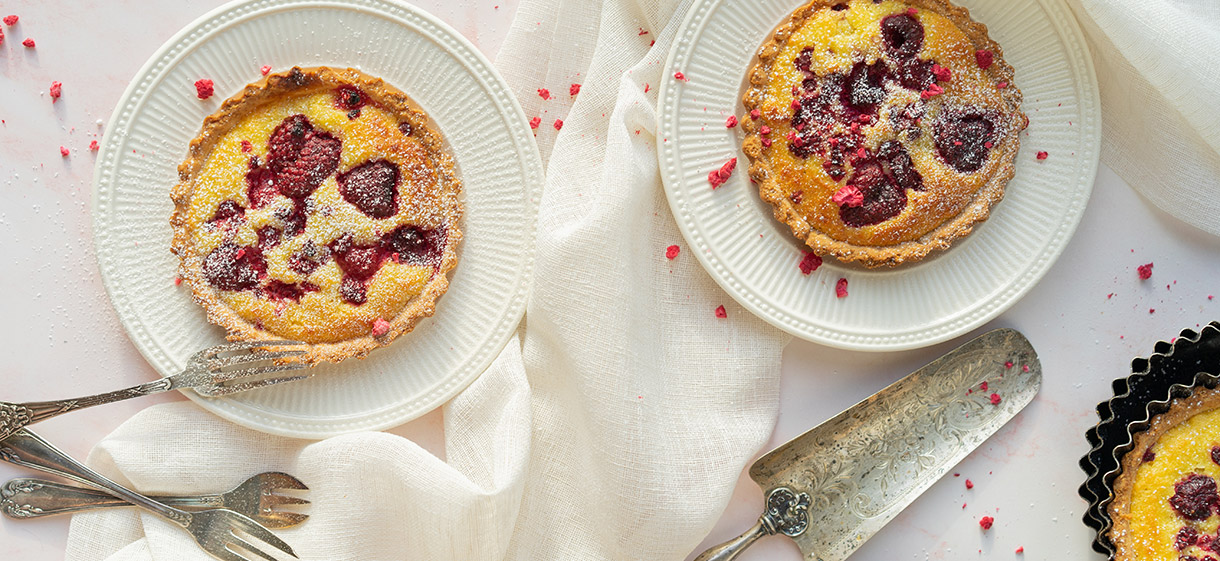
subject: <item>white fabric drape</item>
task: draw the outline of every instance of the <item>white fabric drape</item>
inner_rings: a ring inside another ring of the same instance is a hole
[[[226,490],[256,472],[282,469],[310,485],[309,522],[278,533],[305,559],[330,560],[683,559],[707,533],[723,509],[743,467],[766,441],[777,415],[780,353],[787,337],[741,309],[715,285],[688,251],[667,261],[665,247],[684,244],[664,199],[655,152],[656,92],[668,48],[686,3],[651,0],[524,0],[497,63],[529,115],[543,119],[537,135],[548,177],[541,204],[535,280],[523,327],[488,371],[444,408],[444,461],[404,438],[383,433],[359,433],[315,442],[275,437],[237,427],[185,402],[152,407],[132,418],[97,446],[88,461],[105,473],[150,493]],[[67,560],[210,560],[183,531],[151,515],[125,509],[77,515],[72,522]],[[544,101],[535,90],[549,88],[554,98]],[[719,304],[730,310],[725,320],[714,315]],[[578,96],[568,95],[572,83],[582,84]],[[445,321],[442,299],[437,321]]]

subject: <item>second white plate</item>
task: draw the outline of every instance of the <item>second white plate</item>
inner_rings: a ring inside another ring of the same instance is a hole
[[[223,340],[223,330],[210,324],[185,287],[173,285],[178,260],[170,253],[170,188],[177,180],[176,168],[205,117],[217,110],[223,100],[258,78],[262,64],[281,71],[296,65],[352,66],[384,79],[416,100],[443,133],[455,157],[464,192],[463,242],[448,292],[438,301],[435,317],[422,320],[412,332],[366,358],[317,367],[312,379],[222,399],[208,399],[189,394],[201,405],[237,423],[275,434],[312,438],[397,425],[433,409],[467,386],[491,363],[514,332],[523,313],[533,262],[537,205],[543,178],[541,161],[525,116],[502,78],[465,38],[433,17],[410,5],[380,0],[259,0],[230,3],[200,18],[167,42],[136,75],[111,118],[95,172],[94,221],[95,244],[103,279],[119,317],[135,345],[161,374],[177,373],[192,353]],[[202,77],[214,80],[217,94],[208,100],[196,99],[193,83]]]
[[[660,94],[659,129],[661,170],[670,206],[687,242],[708,272],[732,297],[761,318],[798,337],[832,346],[858,350],[895,350],[922,347],[966,333],[1002,313],[1039,281],[1063,250],[1081,218],[1095,178],[1100,146],[1100,107],[1096,79],[1087,47],[1069,11],[1061,2],[1036,0],[993,1],[960,0],[1004,48],[1005,59],[1014,67],[1030,125],[1022,136],[1015,176],[990,218],[948,251],[914,265],[887,270],[866,270],[830,260],[808,277],[797,270],[805,246],[773,218],[770,205],[762,201],[744,170],[749,163],[739,146],[738,128],[725,129],[726,116],[744,114],[740,101],[747,69],[754,64],[756,50],[774,28],[806,0],[701,0],[691,8],[670,53]],[[734,156],[742,163],[726,185],[712,191],[706,175]],[[840,277],[848,279],[848,297],[837,299],[834,286]],[[1036,151],[1047,151],[1051,156],[1042,162],[1034,159]],[[680,70],[688,81],[669,78]]]

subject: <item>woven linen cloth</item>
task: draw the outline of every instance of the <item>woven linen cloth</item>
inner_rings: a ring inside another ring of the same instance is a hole
[[[1220,3],[1213,0],[1067,0],[1089,41],[1100,88],[1103,117],[1102,160],[1148,200],[1167,213],[1213,235],[1220,235],[1220,113],[1215,106],[1220,90],[1220,34]]]
[[[497,63],[529,115],[542,117],[537,137],[548,171],[540,208],[535,276],[523,326],[490,368],[443,408],[444,459],[397,435],[366,432],[313,441],[271,436],[236,426],[186,401],[150,407],[128,421],[96,446],[88,463],[119,481],[149,493],[196,493],[225,490],[260,471],[279,470],[295,474],[310,487],[309,521],[277,533],[307,560],[681,560],[700,542],[722,512],[743,467],[768,439],[777,416],[780,356],[787,337],[738,307],[706,274],[688,250],[669,261],[664,254],[670,244],[686,247],[664,199],[656,156],[656,97],[666,53],[688,3],[650,0],[523,0]],[[209,560],[187,533],[154,515],[125,508],[75,515],[70,528],[67,560]],[[448,319],[441,299],[436,321]],[[537,94],[539,87],[551,90],[550,101]],[[720,304],[728,310],[728,318],[715,317]],[[571,84],[581,84],[578,95],[570,95]]]

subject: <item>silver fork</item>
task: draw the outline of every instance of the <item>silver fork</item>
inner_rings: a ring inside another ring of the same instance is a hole
[[[254,475],[233,489],[225,493],[195,496],[148,496],[152,500],[181,509],[225,508],[246,516],[270,529],[282,529],[300,524],[308,518],[307,514],[276,509],[282,505],[309,505],[308,500],[275,492],[282,489],[308,490],[304,483],[289,474],[278,472],[265,472]],[[7,482],[0,490],[0,512],[11,518],[22,519],[56,515],[101,508],[133,506],[131,504],[104,492],[81,486],[34,478],[16,478]]]
[[[27,429],[21,429],[0,442],[0,460],[58,475],[98,488],[177,523],[191,535],[203,550],[223,561],[251,561],[239,552],[244,551],[270,561],[276,561],[275,557],[259,548],[244,536],[269,545],[286,554],[297,557],[290,546],[250,518],[227,509],[211,509],[189,512],[168,506],[123,487],[73,459]]]
[[[273,363],[280,360],[304,355],[304,350],[259,351],[255,349],[274,347],[292,347],[306,344],[296,341],[253,341],[218,345],[195,353],[181,373],[121,390],[73,399],[37,402],[11,403],[0,401],[0,440],[24,427],[78,409],[184,388],[191,388],[202,395],[212,397],[222,396],[275,384],[308,378],[308,374],[271,378],[253,379],[268,374],[303,368],[306,364],[301,362]],[[248,351],[229,356],[220,355],[236,351]],[[255,364],[270,363],[262,366]]]

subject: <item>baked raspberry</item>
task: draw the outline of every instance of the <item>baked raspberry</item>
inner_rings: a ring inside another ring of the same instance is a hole
[[[532,117],[529,122],[531,129],[537,129],[540,125],[541,121],[540,117]]]
[[[25,38],[27,39],[23,40],[22,45],[27,48],[35,48],[36,45],[34,40],[31,38]]]
[[[667,259],[672,260],[678,256],[680,252],[680,247],[677,245],[671,245],[666,248],[665,255]]]
[[[717,318],[727,318],[727,312],[724,306],[720,305],[715,309],[714,313]]]
[[[3,18],[4,25],[11,26],[18,24],[19,18],[17,15],[8,15]]]
[[[308,118],[301,114],[286,117],[273,132],[268,141],[267,168],[274,175],[273,182],[280,193],[291,198],[302,199],[310,195],[338,167],[341,145],[340,140],[328,133],[315,131]]]
[[[922,48],[924,36],[924,27],[917,19],[909,14],[898,14],[885,17],[881,22],[882,36],[887,49],[895,58],[913,58]]]
[[[988,145],[996,139],[993,117],[983,110],[975,108],[945,111],[937,119],[934,125],[935,142],[937,149],[946,162],[957,171],[965,173],[977,171],[985,163],[990,151]]]
[[[984,530],[988,530],[992,527],[994,522],[994,518],[990,516],[983,516],[979,521],[980,527]]]
[[[1196,473],[1192,473],[1176,483],[1174,487],[1175,491],[1169,501],[1174,510],[1183,517],[1189,520],[1202,520],[1208,518],[1220,503],[1220,497],[1217,493],[1217,486],[1215,481],[1212,477]]]
[[[1148,263],[1137,267],[1137,273],[1140,280],[1146,280],[1150,278],[1152,273],[1153,264],[1154,263],[1150,262]]]
[[[417,265],[428,265],[435,266],[440,263],[441,255],[448,236],[447,230],[443,228],[431,229],[426,229],[411,225],[404,225],[383,236],[381,242],[381,247],[388,253],[395,256],[395,261]]]
[[[235,202],[231,200],[225,200],[218,205],[216,210],[209,222],[218,224],[226,222],[235,217],[243,217],[245,209]]]
[[[994,63],[994,53],[989,50],[978,50],[975,54],[977,64],[982,69],[987,69]]]
[[[397,213],[398,207],[397,200],[400,177],[399,167],[394,163],[384,160],[374,160],[356,166],[337,176],[338,189],[343,198],[367,216],[377,219],[387,218]]]
[[[339,86],[335,91],[336,105],[344,111],[358,110],[368,103],[369,99],[367,95],[357,87],[349,85]]]
[[[541,88],[537,90],[538,95],[544,100],[548,100],[551,99],[551,95],[548,89],[544,88]]]
[[[62,83],[58,81],[53,81],[49,89],[49,93],[52,99],[53,103],[62,95]]]
[[[835,289],[836,297],[841,299],[848,296],[848,280],[845,278],[839,278],[836,284]]]
[[[264,295],[271,300],[290,300],[295,302],[299,302],[304,293],[317,291],[318,287],[309,283],[286,283],[277,279],[269,282],[262,288]]]
[[[1213,445],[1210,450],[1210,457],[1213,463],[1220,465],[1220,445]]]
[[[578,95],[581,89],[581,84],[574,83],[569,86],[569,92],[570,96],[574,96]]]
[[[208,79],[200,79],[195,82],[194,85],[196,89],[197,96],[200,100],[210,98],[214,93],[214,84],[212,80]]]
[[[222,290],[236,291],[252,289],[257,286],[261,278],[266,272],[267,266],[260,250],[255,247],[240,247],[231,242],[225,242],[210,252],[204,260],[201,269],[207,282],[216,288]]]
[[[812,252],[805,252],[798,266],[802,274],[808,275],[817,270],[823,263],[823,259],[818,255]]]

